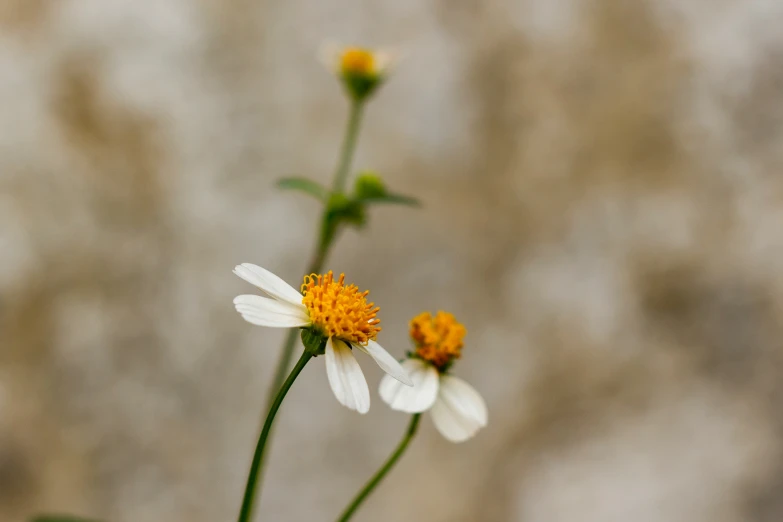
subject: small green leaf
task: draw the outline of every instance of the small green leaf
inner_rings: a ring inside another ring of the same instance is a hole
[[[95,519],[90,519],[69,515],[39,515],[30,519],[29,522],[99,522]]]
[[[356,198],[358,202],[369,204],[396,204],[417,207],[422,206],[418,199],[408,196],[392,193],[388,193],[380,196],[373,196],[360,198]]]
[[[304,178],[282,178],[277,183],[278,187],[285,190],[296,190],[315,197],[320,200],[325,202],[328,198],[329,192],[326,188],[314,181]]]

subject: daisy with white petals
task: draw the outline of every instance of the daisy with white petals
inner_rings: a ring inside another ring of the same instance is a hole
[[[360,413],[366,413],[370,406],[370,394],[365,378],[352,350],[354,348],[367,354],[393,379],[405,386],[411,386],[412,382],[403,367],[376,342],[380,320],[375,317],[380,309],[365,300],[369,291],[360,292],[355,285],[345,285],[343,274],[335,281],[331,271],[324,275],[306,275],[300,292],[272,273],[256,265],[245,263],[235,268],[234,273],[246,281],[258,287],[269,296],[241,295],[233,299],[236,309],[246,321],[259,326],[307,329],[323,337],[326,341],[324,351],[328,381],[338,401],[345,406]]]
[[[379,392],[381,397],[392,409],[409,413],[420,413],[429,410],[436,428],[444,437],[453,442],[461,442],[470,438],[488,423],[488,414],[484,400],[475,389],[463,380],[449,374],[448,370],[456,359],[460,357],[466,330],[463,325],[457,322],[453,315],[440,311],[434,317],[428,312],[424,312],[413,319],[410,324],[410,334],[417,348],[402,364],[414,383],[412,388],[400,386],[398,382],[385,376],[381,382]]]

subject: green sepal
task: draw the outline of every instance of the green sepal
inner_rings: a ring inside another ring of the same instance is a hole
[[[370,75],[364,74],[345,73],[342,76],[343,83],[349,96],[356,101],[362,101],[368,98],[377,88],[382,82],[383,78],[375,74]]]
[[[324,335],[312,328],[306,328],[301,330],[301,339],[306,351],[310,353],[314,356],[323,355],[325,352],[325,348],[327,339]]]
[[[456,359],[452,359],[448,361],[443,365],[437,368],[440,374],[444,374],[448,372],[453,365]]]
[[[280,188],[286,190],[294,190],[299,191],[314,197],[323,202],[327,202],[329,195],[329,190],[316,182],[306,178],[293,177],[291,178],[283,178],[277,181],[277,186]]]

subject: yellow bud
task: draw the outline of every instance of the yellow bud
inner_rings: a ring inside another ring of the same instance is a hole
[[[344,49],[340,57],[340,69],[342,74],[347,75],[351,75],[371,77],[377,75],[375,55],[370,51],[362,48],[354,47],[349,47]]]

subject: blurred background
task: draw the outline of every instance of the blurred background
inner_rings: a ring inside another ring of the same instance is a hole
[[[421,197],[424,208],[375,207],[367,230],[343,234],[326,265],[372,293],[384,325],[379,341],[398,357],[408,348],[407,321],[422,310],[451,310],[468,328],[467,346],[454,372],[474,385],[488,402],[490,424],[472,440],[456,446],[441,438],[426,415],[410,451],[354,519],[358,521],[772,522],[783,519],[783,36],[783,3],[773,0],[468,0],[337,2],[251,0],[3,0],[0,14],[0,520],[16,522],[40,511],[66,512],[122,522],[235,520],[283,331],[253,327],[233,311],[232,298],[253,289],[230,272],[238,262],[256,262],[297,285],[313,248],[319,209],[310,198],[274,189],[278,177],[298,174],[329,183],[345,122],[348,106],[337,82],[317,61],[323,41],[397,47],[404,58],[368,109],[354,167],[378,169],[393,190]],[[364,418],[340,406],[329,391],[322,359],[309,365],[282,407],[257,520],[332,520],[396,445],[409,419],[388,409],[376,395],[381,370],[363,358],[374,406]]]

